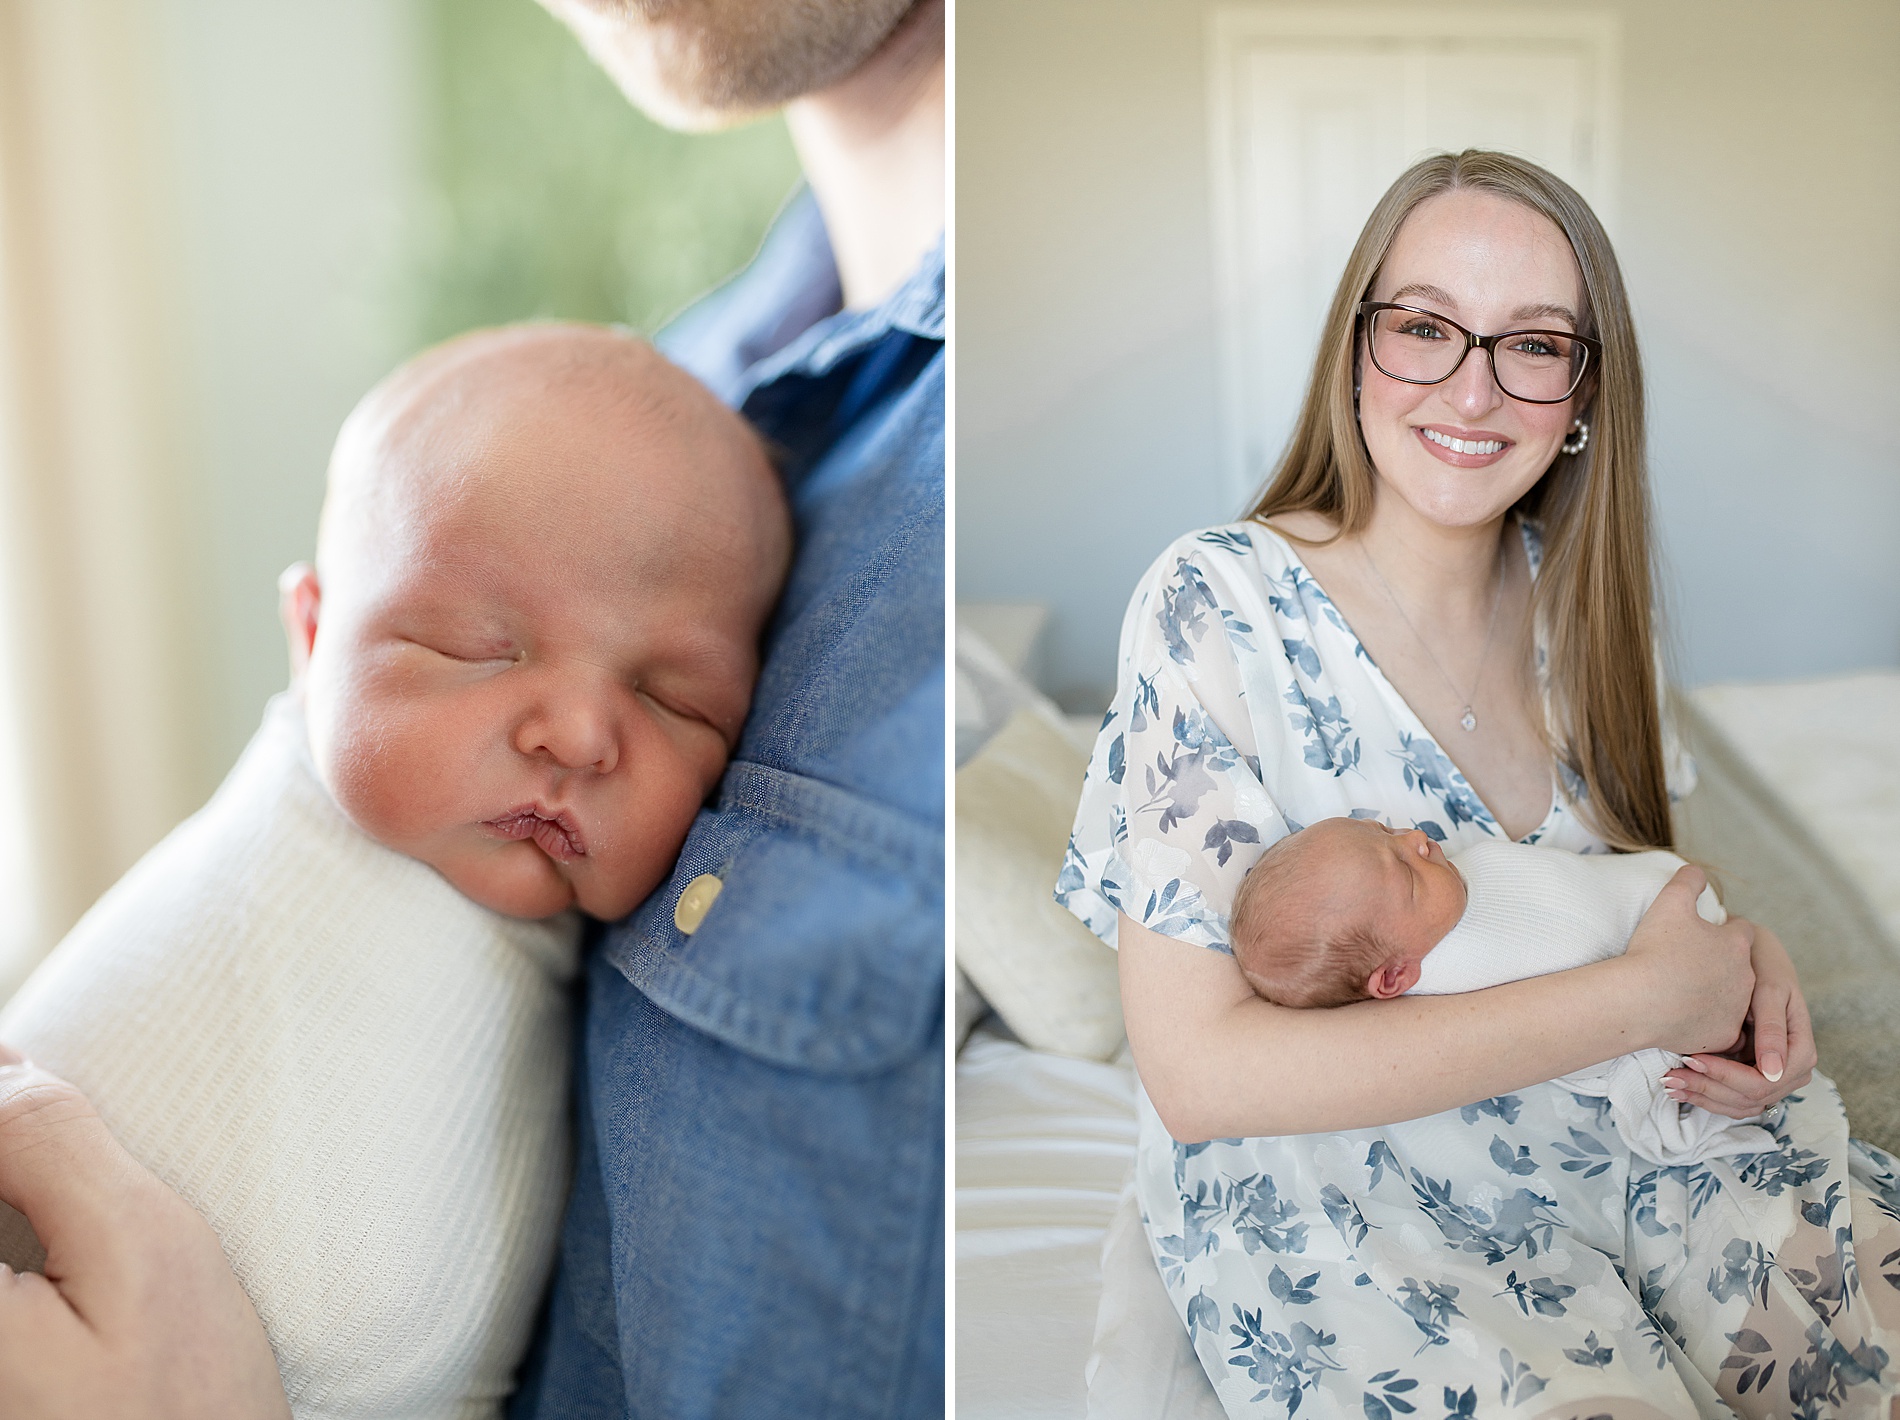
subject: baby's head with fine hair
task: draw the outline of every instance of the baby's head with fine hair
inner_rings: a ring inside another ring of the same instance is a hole
[[[1373,819],[1334,818],[1287,835],[1269,847],[1242,882],[1232,912],[1230,936],[1236,961],[1257,994],[1276,1004],[1293,1007],[1327,1007],[1402,994],[1418,983],[1422,959],[1457,923],[1467,905],[1464,881],[1436,841],[1419,829],[1396,831]]]
[[[374,839],[432,866],[470,899],[507,915],[541,918],[574,905],[606,920],[624,915],[666,878],[691,823],[736,746],[759,667],[759,641],[790,564],[791,528],[781,486],[755,434],[698,382],[634,337],[607,329],[560,322],[474,332],[422,353],[379,384],[347,419],[333,453],[315,564],[291,567],[281,580],[281,608],[317,773],[344,813]]]

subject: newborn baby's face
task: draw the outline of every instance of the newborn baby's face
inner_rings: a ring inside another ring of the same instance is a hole
[[[1367,985],[1373,997],[1397,996],[1418,983],[1422,958],[1457,924],[1466,907],[1466,885],[1437,842],[1420,830],[1395,831],[1374,820],[1334,820],[1323,826],[1334,827],[1351,851],[1354,896],[1363,904],[1363,923],[1379,941],[1397,954]]]
[[[375,839],[433,866],[470,899],[509,915],[538,918],[574,905],[607,920],[624,915],[662,881],[737,740],[758,668],[757,643],[789,561],[789,531],[778,483],[753,438],[708,393],[648,351],[605,332],[554,329],[479,336],[431,354],[372,398],[340,439],[317,568],[287,575],[284,600],[295,662],[303,638],[303,694],[317,769],[343,811]]]

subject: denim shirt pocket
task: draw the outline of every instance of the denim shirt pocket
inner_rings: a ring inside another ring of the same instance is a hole
[[[942,829],[820,780],[744,760],[729,765],[716,807],[701,812],[670,881],[606,939],[604,953],[635,987],[675,1018],[767,1063],[814,1073],[848,1075],[876,1073],[896,1066],[932,1042],[942,1009],[944,942]],[[721,891],[691,936],[675,925],[674,909],[688,883],[708,872],[722,880]]]

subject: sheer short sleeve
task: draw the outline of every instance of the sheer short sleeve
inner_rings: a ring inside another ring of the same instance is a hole
[[[1055,897],[1110,945],[1115,945],[1119,912],[1161,934],[1227,952],[1229,911],[1240,881],[1266,846],[1290,830],[1263,781],[1259,732],[1246,704],[1249,693],[1278,693],[1249,683],[1259,672],[1252,659],[1281,660],[1278,645],[1263,657],[1240,561],[1252,562],[1245,535],[1215,531],[1181,539],[1150,568],[1133,594],[1122,631],[1117,693],[1097,737]]]

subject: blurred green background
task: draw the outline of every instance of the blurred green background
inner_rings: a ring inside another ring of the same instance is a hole
[[[800,175],[782,119],[774,118],[713,135],[684,135],[665,130],[636,112],[561,25],[530,0],[426,0],[422,18],[424,47],[432,68],[423,154],[429,186],[417,218],[411,294],[416,344],[427,344],[470,327],[538,315],[621,322],[648,334],[747,261]]]

